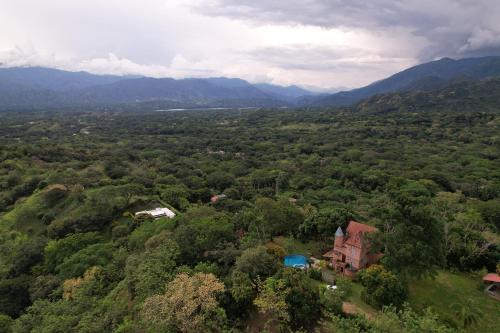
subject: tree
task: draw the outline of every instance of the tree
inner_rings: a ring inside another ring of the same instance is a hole
[[[29,286],[31,282],[31,277],[24,275],[10,279],[0,280],[0,313],[3,313],[13,318],[17,318],[27,306],[31,305],[29,294]]]
[[[187,264],[193,264],[197,261],[204,259],[210,251],[218,250],[223,243],[226,247],[228,243],[233,242],[235,238],[234,227],[227,214],[218,212],[214,209],[210,207],[197,207],[188,210],[183,216],[179,217],[179,225],[174,234],[174,238],[180,248],[182,261]]]
[[[326,286],[322,286],[319,291],[320,303],[323,309],[325,314],[329,314],[342,315],[342,307],[343,301],[342,294],[334,290],[329,290]]]
[[[44,249],[44,263],[49,272],[55,272],[57,266],[63,263],[64,260],[77,252],[90,245],[101,242],[103,239],[97,232],[85,233],[71,234],[62,239],[49,241]]]
[[[235,214],[234,219],[235,226],[240,230],[248,231],[247,236],[245,237],[260,240],[258,241],[264,242],[270,239],[271,235],[271,226],[269,226],[262,215],[257,209],[253,208],[245,208],[239,212]]]
[[[255,281],[258,277],[265,278],[272,275],[276,272],[279,267],[279,263],[277,258],[268,253],[266,247],[262,246],[258,246],[258,247],[246,249],[236,260],[236,269],[242,272],[247,274],[251,279]]]
[[[379,265],[373,265],[359,272],[359,278],[362,284],[365,288],[362,293],[362,298],[369,304],[380,309],[384,306],[388,305],[401,306],[407,297],[407,291],[404,285],[395,274],[389,271],[385,270],[383,266]]]
[[[319,211],[306,218],[299,228],[299,234],[302,239],[321,238],[325,240],[332,237],[339,225],[344,231],[348,223],[353,218],[353,214],[349,210],[342,208],[327,208]]]
[[[51,299],[56,298],[57,292],[56,294],[56,289],[60,286],[61,280],[57,276],[51,275],[42,275],[37,277],[36,277],[29,287],[30,299],[33,302],[38,299],[42,299],[47,298]]]
[[[303,213],[294,205],[287,200],[275,201],[269,198],[260,198],[256,200],[255,205],[256,209],[261,215],[266,227],[269,228],[270,235],[281,235],[296,234],[300,225],[304,219]]]
[[[164,294],[152,296],[146,299],[141,310],[141,317],[146,326],[159,331],[179,330],[181,332],[189,332],[216,331],[220,330],[225,316],[224,311],[219,305],[218,298],[224,290],[224,285],[212,274],[197,273],[191,277],[185,273],[181,273],[172,281],[166,285]]]
[[[184,186],[175,185],[175,186],[162,187],[159,191],[161,199],[176,208],[181,210],[185,210],[189,205],[188,199],[189,195],[188,189]]]
[[[281,325],[287,325],[290,320],[290,316],[288,310],[288,304],[286,299],[290,291],[285,280],[281,279],[277,279],[273,277],[269,277],[263,282],[259,283],[258,288],[258,294],[253,303],[258,307],[259,311],[270,316],[270,325],[272,321],[276,321]]]
[[[381,213],[380,217],[383,222],[381,235],[377,236],[383,245],[384,255],[382,262],[384,266],[406,278],[418,278],[422,276],[435,274],[438,268],[443,267],[445,260],[443,246],[442,228],[426,206],[430,200],[430,194],[427,189],[417,182],[400,180],[401,184],[396,181],[390,184],[390,197],[392,201],[392,205]]]
[[[133,255],[128,257],[125,270],[128,284],[133,295],[139,299],[143,299],[153,294],[163,292],[163,288],[174,276],[174,270],[177,265],[177,261],[180,254],[179,248],[175,241],[166,238],[154,248],[150,248],[140,255]]]
[[[480,214],[471,208],[462,212],[455,214],[453,218],[453,223],[449,231],[449,238],[447,252],[447,261],[450,266],[454,266],[462,270],[472,270],[479,269],[485,266],[490,269],[494,267],[499,258],[494,254],[494,246],[484,238],[483,233],[487,228],[483,222]],[[488,258],[491,253],[493,258]]]
[[[483,232],[492,227],[483,221],[481,214],[475,209],[466,206],[465,197],[460,193],[439,192],[432,201],[431,206],[434,216],[439,219],[443,227],[444,248],[447,266],[455,267],[461,270],[472,270],[479,269],[484,266],[488,267],[489,269],[493,268],[497,260],[494,246],[484,238]]]
[[[309,276],[302,271],[291,268],[283,268],[275,276],[275,277],[284,281],[289,291],[285,297],[288,307],[288,311],[290,319],[290,323],[296,328],[314,325],[320,314],[320,304],[318,298],[318,289],[315,283]]]
[[[14,259],[10,268],[9,276],[13,277],[18,276],[22,274],[29,274],[31,268],[36,264],[42,261],[43,259],[42,251],[46,243],[46,240],[42,238],[34,238],[28,240],[24,242],[14,249],[12,255]]]
[[[89,268],[93,266],[104,266],[111,261],[114,249],[113,245],[108,243],[98,243],[89,246],[79,251],[63,261],[63,263],[57,266],[56,269],[60,277],[67,279],[81,276]]]
[[[486,201],[479,201],[476,203],[477,209],[481,214],[484,220],[491,225],[495,227],[497,231],[500,231],[500,198],[490,200]]]
[[[245,304],[250,302],[254,296],[254,290],[255,286],[250,277],[247,273],[242,272],[236,268],[231,275],[231,294],[234,299],[239,303]]]
[[[431,209],[434,216],[439,219],[443,226],[443,231],[444,247],[447,255],[450,248],[451,227],[452,227],[455,215],[463,210],[465,198],[462,193],[438,192],[432,200],[431,205]]]
[[[85,271],[83,277],[79,277],[71,279],[65,280],[63,284],[63,299],[68,300],[75,298],[78,291],[83,285],[90,282],[95,279],[96,275],[100,273],[101,269],[95,266]]]
[[[173,230],[175,226],[175,222],[172,221],[172,219],[164,218],[159,218],[159,219],[144,221],[132,232],[128,238],[128,245],[130,249],[135,251],[144,249],[145,244],[147,240],[151,238],[152,236],[160,234],[167,230]]]
[[[230,173],[223,171],[218,170],[212,173],[207,176],[207,181],[210,186],[215,188],[220,191],[222,191],[230,187],[234,184],[235,180],[234,175]]]

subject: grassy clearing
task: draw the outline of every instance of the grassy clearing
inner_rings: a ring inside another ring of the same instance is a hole
[[[17,202],[14,209],[0,217],[0,223],[5,227],[10,228],[14,228],[29,234],[42,232],[45,228],[45,226],[40,220],[38,214],[44,207],[41,191]]]
[[[376,315],[377,314],[377,310],[372,307],[364,302],[361,298],[361,292],[364,288],[358,283],[353,283],[352,294],[348,297],[347,301],[353,304],[360,310],[370,318]]]
[[[298,240],[291,237],[286,237],[281,236],[273,238],[273,242],[278,245],[284,248],[287,254],[301,254],[307,256],[313,256],[319,259],[322,259],[323,250],[323,243],[315,241],[306,242],[304,243]]]
[[[463,304],[467,304],[481,311],[483,315],[479,323],[478,327],[471,328],[469,332],[498,332],[500,313],[500,302],[489,297],[482,292],[478,287],[481,283],[479,279],[467,274],[461,273],[440,272],[436,279],[428,279],[412,282],[410,285],[410,291],[409,302],[415,309],[420,310],[430,306],[446,321],[452,323],[456,323],[451,305],[455,303]]]

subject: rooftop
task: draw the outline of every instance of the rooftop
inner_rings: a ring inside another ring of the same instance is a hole
[[[500,275],[495,273],[489,273],[483,277],[483,281],[494,282],[500,283]]]
[[[345,242],[345,244],[352,245],[357,247],[361,247],[362,239],[363,234],[377,231],[378,229],[369,225],[360,223],[355,221],[351,220],[347,228],[347,238]]]
[[[163,217],[167,217],[171,218],[175,217],[175,213],[170,210],[171,209],[165,208],[154,208],[156,209],[146,211],[142,211],[135,213],[135,216],[142,215],[150,215],[154,218]]]

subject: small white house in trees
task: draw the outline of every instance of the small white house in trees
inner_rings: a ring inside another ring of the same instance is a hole
[[[146,215],[148,215],[154,218],[166,217],[171,218],[175,217],[176,214],[169,209],[167,208],[154,208],[156,209],[146,211],[142,211],[135,213],[135,216]]]

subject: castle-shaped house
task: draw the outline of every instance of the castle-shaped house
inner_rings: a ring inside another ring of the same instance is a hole
[[[350,221],[345,234],[340,227],[336,230],[333,250],[328,252],[323,255],[329,261],[331,265],[337,272],[346,276],[351,277],[355,275],[357,271],[377,262],[383,254],[377,253],[374,254],[370,252],[371,245],[366,234],[378,231],[378,229],[374,227],[354,221]]]

